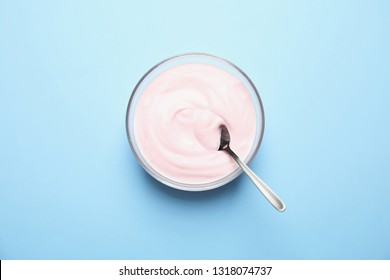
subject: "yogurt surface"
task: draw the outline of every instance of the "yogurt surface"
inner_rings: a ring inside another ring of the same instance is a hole
[[[133,126],[136,144],[147,163],[157,172],[169,179],[178,182],[194,185],[213,182],[228,175],[239,167],[227,153],[218,150],[220,139],[220,125],[224,124],[228,128],[231,138],[230,146],[243,161],[248,156],[254,143],[256,132],[256,114],[251,96],[243,82],[226,71],[212,65],[201,63],[186,63],[165,70],[152,80],[144,89],[139,98],[135,108]]]

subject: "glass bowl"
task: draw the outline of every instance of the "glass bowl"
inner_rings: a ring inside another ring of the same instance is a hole
[[[242,82],[250,95],[255,112],[256,118],[256,129],[254,141],[249,153],[246,158],[242,159],[245,163],[249,163],[255,156],[260,146],[264,130],[264,113],[261,99],[256,88],[247,75],[243,71],[233,64],[226,60],[209,54],[199,53],[188,53],[171,57],[166,59],[152,67],[149,71],[144,74],[135,87],[132,93],[128,104],[126,118],[126,127],[127,135],[131,148],[142,167],[153,177],[160,182],[170,187],[187,191],[202,191],[214,189],[229,183],[241,174],[242,170],[238,167],[224,177],[214,181],[203,183],[192,183],[180,182],[167,177],[156,170],[151,166],[142,154],[137,144],[134,128],[134,116],[138,101],[144,90],[153,79],[163,72],[173,67],[184,64],[191,63],[198,63],[207,64],[216,67],[229,73]]]

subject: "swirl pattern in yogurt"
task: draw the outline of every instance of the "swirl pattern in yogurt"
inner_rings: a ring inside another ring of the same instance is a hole
[[[154,78],[144,89],[137,102],[134,114],[133,128],[136,142],[139,150],[145,160],[156,172],[173,181],[196,185],[213,182],[228,175],[238,168],[236,163],[224,152],[218,151],[220,136],[220,124],[226,125],[231,135],[231,146],[241,159],[246,159],[254,143],[256,132],[256,113],[251,96],[243,82],[231,74],[215,66],[203,63],[186,63],[175,66],[164,71]]]

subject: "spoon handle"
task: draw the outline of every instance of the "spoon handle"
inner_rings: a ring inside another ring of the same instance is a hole
[[[255,174],[245,163],[241,161],[239,157],[229,148],[231,147],[227,147],[224,151],[228,152],[241,168],[248,176],[259,190],[275,209],[281,212],[282,212],[286,209],[285,205],[279,197],[272,191],[270,187]]]

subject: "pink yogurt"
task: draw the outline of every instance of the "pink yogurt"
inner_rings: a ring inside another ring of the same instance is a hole
[[[253,146],[256,133],[256,114],[251,96],[242,81],[226,71],[212,65],[201,63],[186,63],[167,69],[154,78],[144,89],[138,100],[134,115],[134,133],[137,145],[145,161],[158,173],[170,180],[187,184],[194,185],[213,182],[227,176],[237,169],[237,165],[226,152],[218,151],[220,137],[220,124],[226,125],[231,135],[231,147],[241,159],[247,158]]]

